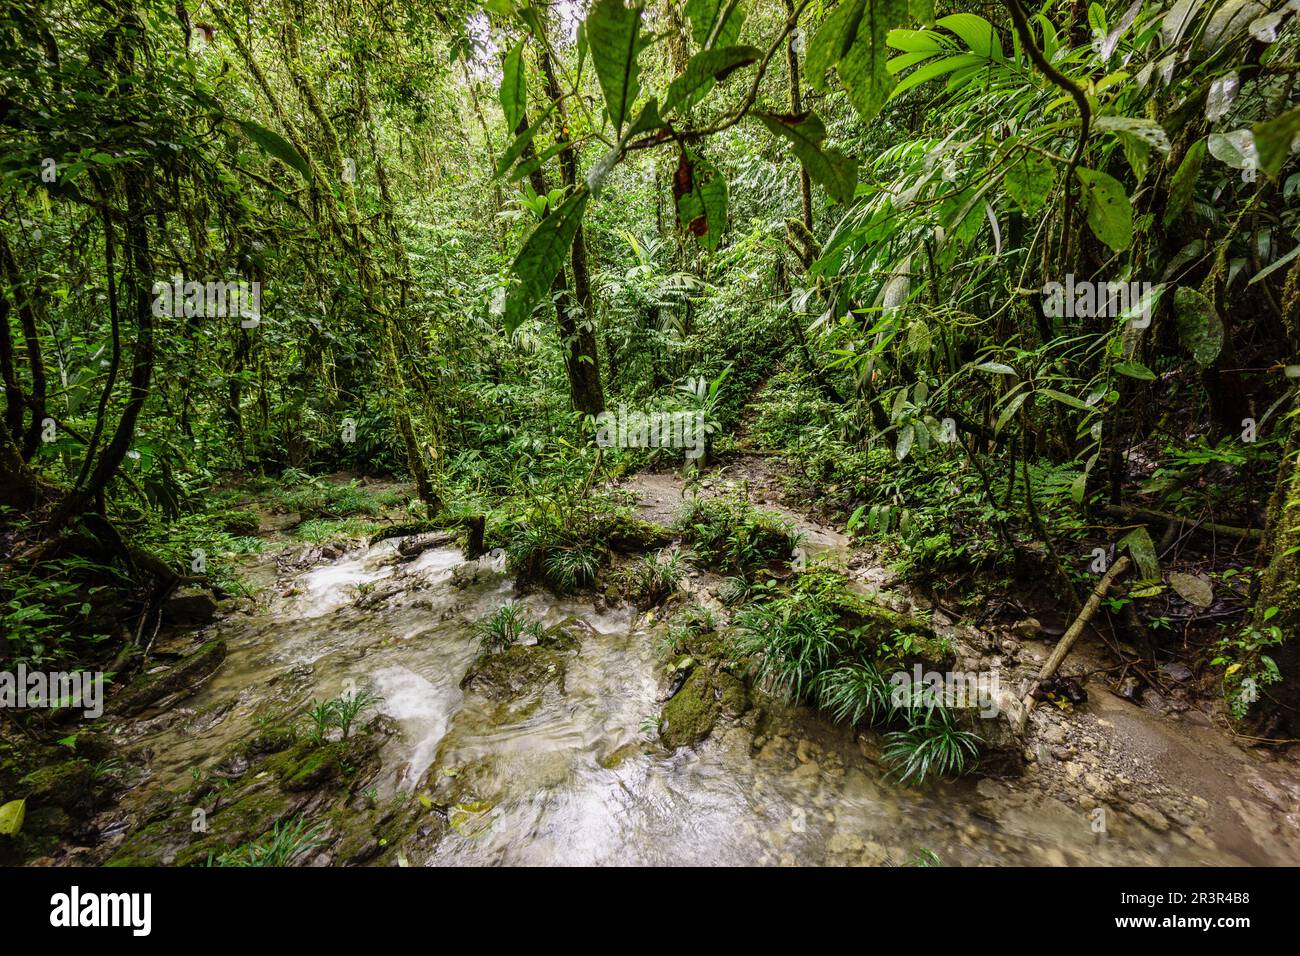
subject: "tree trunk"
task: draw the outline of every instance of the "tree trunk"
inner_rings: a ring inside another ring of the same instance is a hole
[[[1289,440],[1280,464],[1277,481],[1270,504],[1268,527],[1261,555],[1269,555],[1254,608],[1253,626],[1260,630],[1272,626],[1280,627],[1284,642],[1274,656],[1282,677],[1282,683],[1267,693],[1279,707],[1279,715],[1292,736],[1300,735],[1300,468],[1296,465],[1300,456],[1300,426],[1293,424]],[[1266,622],[1265,614],[1272,608],[1278,609]]]
[[[560,308],[559,329],[565,356],[572,401],[575,409],[585,414],[595,415],[605,410],[605,405],[596,345],[594,299],[591,290],[584,231],[580,224],[576,231],[570,257],[575,300]],[[548,38],[538,37],[539,61],[546,81],[548,95],[555,104],[561,138],[570,139],[568,118],[557,76],[550,55]],[[560,153],[562,183],[570,190],[576,189],[578,168],[576,149],[571,148]]]

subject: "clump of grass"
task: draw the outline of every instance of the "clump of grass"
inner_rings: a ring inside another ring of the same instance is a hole
[[[314,702],[313,707],[307,712],[308,728],[305,735],[308,741],[314,745],[324,743],[333,727],[340,730],[342,739],[348,739],[353,725],[360,714],[367,708],[381,702],[383,697],[368,691],[349,692],[328,700]]]
[[[623,592],[638,608],[643,610],[663,603],[677,590],[686,573],[686,557],[679,551],[665,549],[653,554],[643,555],[635,562],[622,569],[619,577]]]
[[[540,639],[544,635],[544,630],[539,622],[529,620],[523,606],[513,601],[507,601],[491,614],[479,621],[473,629],[478,636],[481,650],[486,653],[497,653],[511,647],[523,634],[532,634]]]
[[[848,590],[844,576],[824,568],[794,577],[785,586],[760,588],[761,598],[744,606],[736,615],[734,642],[737,653],[750,658],[757,681],[798,701],[816,704],[837,721],[896,728],[888,733],[885,757],[898,781],[917,784],[931,777],[965,772],[978,757],[980,737],[960,726],[952,711],[941,705],[922,705],[918,699],[897,699],[886,676],[916,652],[933,653],[940,645],[900,616],[867,604]]]
[[[308,827],[305,817],[299,815],[292,820],[277,822],[270,833],[257,840],[241,845],[218,856],[209,855],[208,865],[219,867],[288,867],[298,861],[307,853],[325,843],[321,835],[324,828],[320,825]]]
[[[978,758],[981,739],[975,733],[960,728],[950,710],[942,707],[909,709],[907,729],[886,733],[886,746],[881,756],[891,765],[890,772],[902,783],[919,783],[935,775],[959,775],[969,769]]]
[[[351,517],[338,520],[328,519],[310,519],[301,523],[295,528],[293,533],[296,538],[314,544],[343,539],[355,539],[366,538],[378,529],[379,524],[360,518]]]
[[[778,514],[754,508],[746,499],[732,494],[707,498],[695,497],[687,503],[678,519],[678,528],[690,543],[697,558],[723,572],[747,578],[777,562],[790,561],[800,538],[788,520]]]

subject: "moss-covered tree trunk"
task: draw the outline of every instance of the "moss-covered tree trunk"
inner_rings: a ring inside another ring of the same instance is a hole
[[[1268,556],[1254,610],[1254,626],[1259,629],[1269,626],[1280,627],[1284,642],[1275,656],[1283,682],[1269,692],[1283,724],[1290,730],[1292,736],[1300,735],[1300,465],[1300,426],[1293,424],[1289,441],[1279,467],[1279,473],[1269,510],[1268,532],[1261,553]],[[1271,608],[1278,609],[1265,623],[1265,616]]]

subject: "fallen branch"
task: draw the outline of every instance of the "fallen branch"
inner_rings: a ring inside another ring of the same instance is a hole
[[[1181,527],[1192,526],[1192,530],[1201,530],[1225,536],[1243,538],[1262,541],[1264,533],[1262,529],[1245,528],[1206,522],[1198,522],[1194,519],[1141,507],[1108,505],[1101,510],[1109,516],[1123,520],[1134,520],[1146,522],[1166,522]]]
[[[1054,676],[1073,646],[1096,613],[1114,581],[1128,570],[1131,559],[1126,555],[1119,558],[1099,581],[1077,617],[1061,638],[1022,700],[1022,708],[1018,722],[1018,731],[1023,733],[1030,713],[1036,702],[1034,693],[1042,683]]]

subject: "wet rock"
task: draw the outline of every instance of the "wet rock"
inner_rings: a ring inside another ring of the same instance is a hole
[[[433,533],[416,535],[402,540],[398,543],[397,550],[399,555],[406,559],[413,559],[427,550],[437,547],[449,547],[455,542],[455,536],[450,532],[437,532]]]
[[[1130,675],[1125,677],[1115,690],[1116,695],[1135,704],[1140,703],[1145,686],[1138,678]]]
[[[501,652],[481,654],[473,663],[461,682],[461,688],[467,690],[473,689],[494,700],[511,701],[527,695],[539,695],[546,686],[554,684],[563,693],[567,666],[565,655],[555,646],[545,643],[530,646],[515,644]]]
[[[217,639],[206,643],[174,665],[160,671],[143,675],[111,700],[109,710],[116,715],[132,717],[165,698],[191,693],[204,681],[213,674],[226,658],[225,641]]]
[[[1167,818],[1159,811],[1145,803],[1137,802],[1129,806],[1129,811],[1157,832],[1164,832],[1171,828]]]
[[[697,744],[708,736],[719,718],[721,711],[719,696],[715,692],[712,676],[705,667],[696,667],[686,681],[663,709],[660,730],[662,742],[671,749]]]
[[[218,604],[210,594],[203,591],[190,590],[178,592],[168,599],[161,607],[162,620],[165,625],[176,627],[201,627],[214,622],[218,612]]]
[[[1022,640],[1034,640],[1043,636],[1043,625],[1036,617],[1027,617],[1017,622],[1011,626],[1010,631],[1013,636]]]

